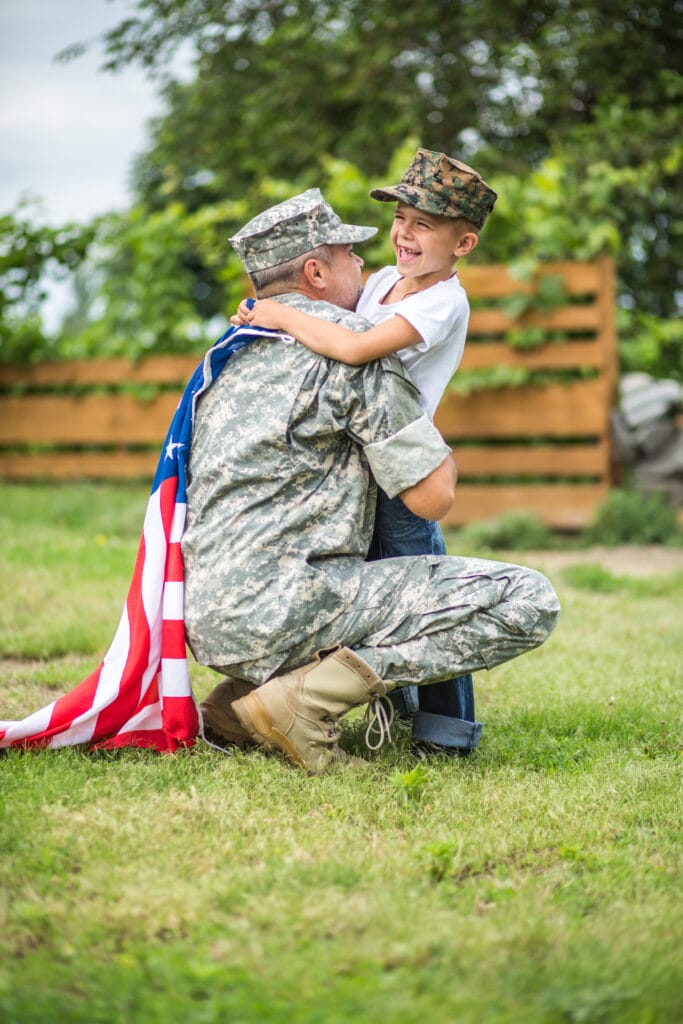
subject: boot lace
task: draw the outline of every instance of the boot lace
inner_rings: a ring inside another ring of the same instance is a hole
[[[380,750],[385,741],[393,742],[391,735],[391,727],[394,717],[394,708],[392,703],[388,698],[375,694],[367,705],[363,721],[368,723],[365,734],[365,743],[367,748],[372,751]]]

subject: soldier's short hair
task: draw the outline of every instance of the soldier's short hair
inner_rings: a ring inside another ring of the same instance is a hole
[[[325,244],[304,254],[293,258],[281,264],[261,270],[253,270],[249,274],[256,296],[263,297],[275,286],[294,286],[299,283],[306,263],[309,259],[317,259],[329,265],[333,264],[333,254],[329,245]]]

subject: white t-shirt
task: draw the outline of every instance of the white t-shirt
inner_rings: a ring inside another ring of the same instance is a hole
[[[432,417],[449,381],[457,369],[463,353],[469,319],[469,305],[466,293],[456,275],[393,303],[382,304],[382,300],[401,277],[397,269],[389,266],[371,275],[366,282],[357,306],[356,311],[375,325],[395,315],[400,315],[410,323],[423,340],[396,352],[420,391],[420,404],[427,414]]]

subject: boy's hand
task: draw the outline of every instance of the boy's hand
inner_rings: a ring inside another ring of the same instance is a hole
[[[239,305],[237,312],[230,318],[230,322],[235,326],[241,326],[253,322],[254,317],[253,310],[249,307],[247,299],[243,299]],[[253,301],[251,305],[255,305]]]
[[[261,299],[253,302],[252,309],[247,307],[247,300],[243,300],[238,307],[237,314],[231,318],[231,323],[237,326],[248,324],[271,329],[285,329],[286,307],[271,299]]]

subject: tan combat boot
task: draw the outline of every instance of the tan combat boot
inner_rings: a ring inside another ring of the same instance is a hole
[[[252,692],[234,702],[231,708],[243,727],[256,743],[270,749],[277,749],[293,762],[303,766],[313,774],[320,774],[337,755],[339,731],[337,723],[342,716],[353,707],[368,703],[372,698],[384,696],[388,687],[365,662],[346,647],[325,655],[317,654],[315,661],[270,680]]]
[[[211,691],[200,705],[203,736],[207,743],[221,750],[234,745],[241,748],[257,746],[255,742],[236,717],[231,707],[235,700],[244,697],[256,688],[255,684],[228,677]]]

